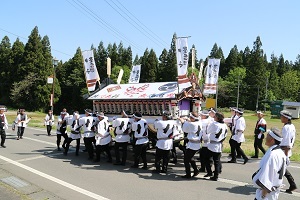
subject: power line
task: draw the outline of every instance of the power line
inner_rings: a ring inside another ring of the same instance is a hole
[[[1,30],[15,36],[18,38],[20,38],[24,40],[26,40],[28,39],[24,37],[19,35],[6,30],[0,27],[0,31]],[[59,50],[51,48],[51,50],[52,50],[59,53],[72,57],[71,55],[63,52]]]
[[[142,47],[136,44],[115,28],[112,26],[88,7],[84,4],[81,1],[77,0],[77,3],[75,0],[71,0],[86,13],[94,19],[96,19],[91,21],[93,21],[94,22],[98,25],[110,32],[115,36],[120,39],[122,40],[122,39],[126,41],[127,43],[140,51],[142,51]],[[86,16],[84,13],[75,6],[68,0],[67,0],[71,5],[77,9]],[[87,18],[91,19],[90,17]],[[97,21],[98,22],[95,22],[95,20]]]
[[[164,48],[165,46],[162,42],[164,40],[162,40],[149,29],[141,22],[122,4],[118,1],[118,3],[127,11],[125,11],[121,8],[112,0],[111,2],[123,13],[132,21],[134,22],[134,24],[132,23],[119,12],[106,0],[104,1],[111,6],[116,12],[118,12],[121,16],[122,17],[134,27],[141,33],[149,39],[154,42],[158,45]],[[139,23],[138,23],[130,16],[126,13],[130,13],[134,18],[138,20]],[[146,29],[150,30],[157,38],[155,37],[151,34]],[[146,28],[144,28],[139,24],[141,24]],[[137,26],[133,25],[136,24]],[[141,31],[143,30],[144,32]],[[149,36],[151,37],[148,37]],[[157,39],[158,38],[160,39]]]
[[[162,39],[150,29],[145,25],[136,17],[120,2],[117,0],[116,1],[129,13],[142,25],[148,30],[155,36],[165,44],[168,45],[170,45]]]

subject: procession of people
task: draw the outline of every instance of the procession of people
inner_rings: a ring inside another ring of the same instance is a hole
[[[224,114],[214,109],[204,110],[199,112],[192,112],[187,116],[174,119],[169,111],[163,111],[161,119],[156,119],[153,126],[156,131],[155,157],[153,173],[164,174],[169,173],[169,167],[170,159],[174,153],[175,147],[179,143],[184,146],[182,154],[185,173],[181,178],[188,179],[195,177],[200,173],[207,172],[204,176],[213,181],[218,181],[219,176],[222,172],[222,166],[221,157],[223,149],[223,143],[228,135],[228,131],[232,132],[229,142],[231,148],[230,159],[227,163],[237,163],[237,152],[244,159],[243,164],[247,163],[249,159],[241,148],[241,144],[245,141],[244,133],[246,128],[246,124],[243,114],[243,110],[239,108],[230,108],[232,112],[232,118],[225,118]],[[94,112],[90,109],[84,109],[85,116],[80,116],[78,111],[74,111],[72,117],[64,108],[57,119],[57,150],[61,151],[61,146],[64,150],[63,154],[67,157],[72,140],[76,140],[76,148],[75,155],[79,156],[80,141],[83,136],[84,145],[88,155],[88,159],[96,163],[101,161],[101,154],[105,154],[107,162],[112,163],[114,158],[111,152],[113,143],[115,160],[114,165],[126,166],[128,157],[128,144],[133,144],[133,163],[130,168],[139,168],[141,160],[142,169],[147,170],[149,166],[146,153],[149,149],[149,126],[146,119],[139,112],[131,113],[124,111],[110,122],[103,112]],[[252,177],[254,186],[257,188],[256,199],[278,199],[279,192],[284,176],[286,177],[290,186],[285,192],[292,193],[297,187],[293,177],[287,169],[295,140],[296,132],[295,127],[292,123],[292,116],[290,112],[284,110],[280,112],[281,121],[284,125],[281,131],[277,127],[267,131],[267,123],[261,110],[256,112],[258,119],[254,131],[254,147],[255,153],[251,158],[259,158],[259,149],[264,155],[260,162],[259,170]],[[28,120],[25,109],[21,109],[15,121],[18,126],[17,139],[22,139]],[[6,128],[8,124],[4,113],[4,109],[0,108],[0,123],[1,145],[5,149]],[[44,121],[48,137],[50,135],[55,119],[50,109]],[[195,157],[198,152],[201,165],[197,165]],[[269,149],[265,150],[262,145],[264,140]],[[71,131],[68,133],[68,125]]]

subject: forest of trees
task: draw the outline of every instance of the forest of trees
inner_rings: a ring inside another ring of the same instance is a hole
[[[243,50],[239,50],[236,44],[231,48],[229,55],[225,58],[221,47],[215,43],[209,55],[203,59],[205,66],[208,58],[221,58],[218,87],[218,107],[227,107],[236,105],[239,84],[239,107],[252,110],[259,109],[266,105],[265,102],[277,100],[300,101],[300,54],[296,56],[296,61],[285,60],[283,55],[277,56],[272,54],[269,62],[262,46],[262,42],[258,36],[253,43],[253,47],[247,47]],[[49,107],[50,95],[52,91],[52,85],[47,83],[47,78],[53,74],[53,70],[50,39],[46,36],[41,37],[36,26],[29,36],[26,45],[17,38],[12,45],[8,36],[4,37],[0,44],[0,104],[13,108],[25,108],[31,111],[46,111]],[[142,68],[140,82],[157,82],[176,81],[177,74],[175,41],[176,33],[171,39],[170,49],[163,49],[158,57],[153,49],[146,49],[141,57],[137,55],[133,58],[131,47],[124,47],[122,42],[109,44],[106,48],[101,40],[98,46],[90,45],[94,51],[95,61],[102,82],[106,77],[106,58],[111,57],[112,74],[110,78],[116,81],[120,68],[124,70],[123,78],[121,83],[127,83],[132,65],[141,64]],[[85,81],[81,50],[79,47],[72,58],[65,62],[60,62],[56,68],[54,110],[57,114],[64,106],[69,110],[81,110],[92,107],[92,102],[84,99],[83,96],[88,93]],[[190,53],[194,47],[196,54],[196,68],[193,72],[197,73],[202,59],[197,59],[197,48],[193,44]],[[191,65],[191,55],[188,63]],[[191,73],[191,66],[188,71]]]

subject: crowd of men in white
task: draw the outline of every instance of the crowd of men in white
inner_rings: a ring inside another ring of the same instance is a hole
[[[207,177],[213,181],[217,181],[222,170],[221,158],[223,143],[230,129],[231,160],[227,163],[236,163],[237,154],[243,157],[245,165],[249,160],[241,148],[241,143],[245,141],[244,133],[246,125],[242,109],[231,108],[232,112],[232,118],[224,118],[224,115],[214,109],[210,109],[199,113],[193,112],[187,117],[181,118],[174,120],[168,111],[163,112],[162,120],[158,119],[154,121],[153,126],[156,130],[155,145],[156,143],[155,164],[155,168],[152,173],[168,173],[168,164],[172,155],[175,164],[177,161],[176,151],[175,147],[179,147],[183,150],[184,158],[185,174],[182,178],[189,179],[196,176],[201,172],[208,173],[203,177]],[[110,148],[112,141],[114,141],[115,165],[126,165],[127,155],[127,147],[129,143],[133,143],[134,154],[134,164],[130,167],[135,168],[139,168],[140,158],[142,161],[142,169],[148,169],[146,153],[149,146],[148,122],[137,112],[132,115],[124,110],[121,114],[121,117],[113,119],[110,124],[108,117],[101,112],[93,116],[92,110],[88,109],[85,110],[85,116],[80,117],[79,112],[75,111],[70,117],[65,108],[58,117],[56,135],[57,133],[57,147],[60,152],[61,137],[65,137],[62,146],[64,149],[64,155],[68,154],[70,143],[76,139],[76,150],[75,155],[79,155],[80,140],[82,136],[89,159],[99,163],[101,153],[106,151],[107,162],[112,162],[112,158]],[[292,176],[286,168],[289,163],[289,158],[292,154],[291,150],[295,140],[295,128],[291,121],[292,117],[288,111],[284,110],[281,113],[281,121],[284,125],[281,131],[275,127],[270,130],[266,130],[266,122],[263,118],[263,112],[257,111],[258,119],[255,129],[255,143],[254,141],[255,153],[254,158],[258,158],[258,147],[265,154],[260,162],[259,169],[252,177],[254,186],[257,187],[256,195],[256,199],[278,199],[280,189],[285,175],[290,185],[286,192],[291,194],[297,187]],[[7,129],[7,121],[4,113],[4,109],[0,108],[0,124],[1,146],[5,148],[4,144],[5,138],[5,129]],[[45,118],[45,126],[47,126],[47,133],[51,136],[51,130],[54,123],[54,118],[51,109]],[[194,159],[195,154],[200,151],[200,157],[201,167],[198,168]],[[24,122],[21,113],[16,123],[18,127],[24,127]],[[262,147],[262,141],[264,138],[264,132],[267,132],[265,143],[269,148],[266,152]],[[23,137],[24,129],[20,129],[20,135],[18,132],[18,139]],[[70,126],[71,132],[67,134],[67,126]],[[96,150],[96,156],[94,156],[94,146]],[[210,168],[214,164],[214,171]],[[193,169],[193,175],[191,172],[191,166]]]

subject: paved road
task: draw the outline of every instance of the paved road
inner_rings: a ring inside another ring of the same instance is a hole
[[[252,187],[251,180],[251,175],[257,170],[259,159],[251,160],[246,165],[238,164],[230,164],[225,162],[229,159],[225,156],[222,157],[223,165],[223,171],[218,182],[209,181],[204,178],[202,174],[191,180],[184,180],[179,176],[184,174],[184,169],[181,157],[179,164],[170,164],[170,173],[166,175],[152,174],[154,156],[153,151],[148,154],[149,162],[149,170],[137,169],[132,169],[128,167],[133,163],[129,160],[126,166],[115,166],[110,163],[106,163],[103,157],[101,162],[96,164],[88,160],[85,152],[75,157],[74,148],[71,148],[71,152],[66,156],[56,150],[56,136],[47,137],[45,130],[29,128],[26,128],[24,140],[16,140],[16,133],[8,130],[6,143],[7,148],[0,148],[0,170],[7,173],[0,175],[1,182],[12,186],[21,193],[32,199],[47,199],[51,200],[72,199],[88,200],[95,199],[129,199],[133,200],[162,199],[212,199],[233,200],[254,199],[255,188]],[[292,163],[289,169],[295,178],[298,185],[300,185],[300,163]],[[283,193],[279,196],[281,200],[292,200],[300,198],[300,191],[298,190],[291,195]],[[286,178],[283,183],[287,183]]]

